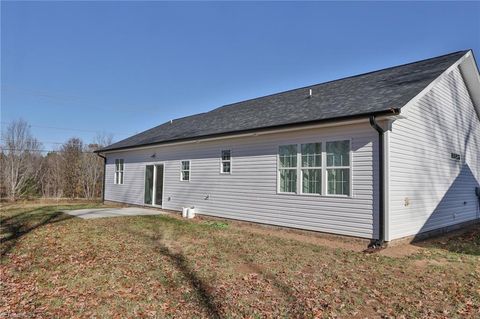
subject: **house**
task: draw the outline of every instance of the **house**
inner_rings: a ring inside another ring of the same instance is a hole
[[[220,107],[208,112],[173,120],[113,144],[98,151],[105,159],[104,200],[181,211],[183,207],[194,206],[198,214],[372,239],[374,245],[400,238],[453,227],[478,220],[480,215],[480,198],[477,194],[480,181],[480,78],[472,51],[468,50],[333,81],[270,95]]]

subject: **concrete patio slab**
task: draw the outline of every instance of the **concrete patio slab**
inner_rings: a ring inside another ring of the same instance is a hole
[[[159,210],[141,208],[129,207],[127,208],[112,208],[90,209],[85,209],[73,210],[65,211],[66,214],[84,219],[91,219],[113,217],[131,216],[148,215],[156,215],[167,214]]]

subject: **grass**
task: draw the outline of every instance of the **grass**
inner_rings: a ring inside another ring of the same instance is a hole
[[[421,243],[413,255],[397,258],[324,246],[300,238],[274,235],[281,230],[263,232],[261,227],[245,226],[230,222],[187,220],[161,215],[84,220],[63,214],[62,210],[92,207],[100,204],[59,205],[4,205],[1,212],[2,226],[1,296],[0,317],[76,317],[117,318],[134,317],[157,318],[326,318],[336,317],[353,318],[399,317],[452,318],[479,317],[480,310],[480,228],[476,227],[466,233]]]

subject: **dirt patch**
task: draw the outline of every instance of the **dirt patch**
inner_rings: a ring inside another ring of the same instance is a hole
[[[305,230],[293,229],[277,226],[258,224],[248,222],[233,220],[227,220],[229,224],[243,231],[246,231],[255,234],[270,236],[284,239],[301,241],[301,242],[324,246],[335,249],[339,248],[357,252],[361,252],[368,246],[369,240],[365,239],[342,236]],[[202,222],[208,220],[219,220],[226,221],[226,220],[213,217],[207,216],[198,216],[193,222]]]
[[[177,243],[172,241],[164,240],[165,241],[161,241],[161,243],[164,249],[167,249],[170,253],[175,254],[180,254],[184,251],[182,251],[182,247]]]
[[[257,273],[257,269],[253,267],[252,266],[251,264],[247,263],[236,264],[235,270],[240,273],[250,274],[253,273]]]
[[[392,247],[388,247],[384,249],[379,252],[380,255],[385,256],[399,258],[405,257],[413,255],[420,253],[425,250],[424,249],[424,248],[410,244],[400,244],[402,245],[397,245]]]
[[[361,239],[343,238],[339,236],[319,233],[309,233],[301,231],[277,228],[273,229],[266,227],[244,224],[246,225],[240,225],[240,228],[256,234],[262,234],[290,240],[297,240],[306,243],[314,244],[336,249],[339,248],[357,252],[364,251],[369,242]]]
[[[441,266],[448,265],[449,262],[446,260],[432,260],[423,259],[419,260],[416,260],[411,263],[416,267],[423,269],[428,267],[431,266]]]
[[[460,254],[479,255],[480,257],[480,249],[478,249],[480,242],[480,224],[471,225],[471,226],[434,237],[409,243],[397,243],[380,252],[381,255],[392,257],[405,257],[417,254],[422,254],[432,249],[452,252]]]

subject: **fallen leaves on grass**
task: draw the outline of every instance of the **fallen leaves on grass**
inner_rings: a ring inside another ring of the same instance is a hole
[[[394,317],[398,318],[421,317],[428,318],[479,317],[480,292],[478,288],[480,269],[477,256],[473,254],[459,255],[458,244],[453,252],[437,247],[425,250],[424,255],[407,258],[392,258],[321,247],[313,243],[261,234],[230,224],[225,228],[221,222],[209,223],[179,220],[165,216],[139,217],[92,220],[67,219],[54,223],[47,223],[33,229],[20,238],[0,264],[1,282],[0,317],[18,317],[41,318],[50,317],[83,318],[99,317],[176,318],[275,318],[279,317],[300,318],[348,317],[357,318]],[[34,226],[55,210],[43,209],[8,220],[22,227]],[[477,247],[469,247],[466,252],[476,251]],[[450,247],[448,239],[441,247]]]

